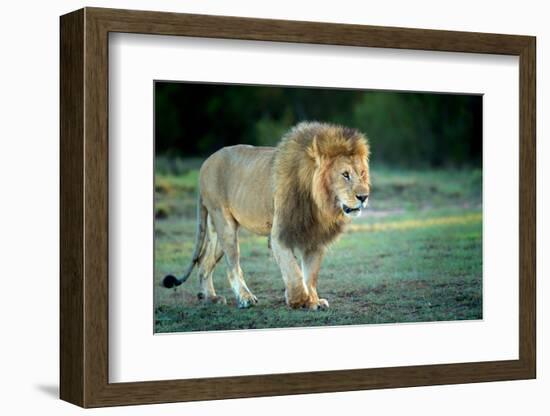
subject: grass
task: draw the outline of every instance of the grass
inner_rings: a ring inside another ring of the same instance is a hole
[[[198,278],[195,272],[187,282],[176,289],[165,289],[160,286],[161,279],[168,273],[181,273],[188,263],[193,247],[195,224],[196,183],[198,163],[194,159],[187,164],[181,160],[175,169],[157,170],[156,185],[155,257],[155,332],[193,331],[388,323],[482,319],[482,249],[481,174],[478,170],[402,171],[373,167],[371,202],[366,215],[356,220],[331,248],[324,260],[318,287],[320,295],[328,299],[331,307],[325,311],[291,310],[284,304],[284,285],[278,268],[271,256],[265,237],[256,236],[243,230],[240,235],[241,249],[241,264],[248,285],[259,300],[258,306],[245,310],[238,309],[226,278],[224,261],[220,262],[213,275],[217,292],[227,298],[228,305],[206,305],[197,300]]]

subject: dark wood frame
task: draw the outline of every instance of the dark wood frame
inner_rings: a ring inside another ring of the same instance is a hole
[[[535,121],[536,92],[535,85],[536,39],[528,36],[443,31],[230,17],[92,8],[85,8],[60,17],[60,58],[61,74],[60,107],[61,159],[60,326],[60,397],[64,400],[85,407],[154,403],[342,391],[536,378],[535,267],[536,232]],[[109,32],[117,32],[357,46],[512,55],[519,56],[520,74],[520,125],[518,149],[520,154],[520,183],[519,352],[518,360],[331,371],[128,383],[108,383],[108,36]]]

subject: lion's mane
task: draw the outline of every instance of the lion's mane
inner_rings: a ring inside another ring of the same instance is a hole
[[[306,253],[315,251],[333,241],[343,230],[346,220],[344,216],[333,209],[334,198],[327,172],[331,170],[331,161],[340,156],[358,156],[369,159],[369,147],[365,136],[355,129],[323,123],[310,122],[298,124],[285,135],[278,146],[274,164],[273,177],[275,211],[278,221],[278,238],[288,247],[292,249],[296,248]],[[316,170],[322,181],[314,181]]]

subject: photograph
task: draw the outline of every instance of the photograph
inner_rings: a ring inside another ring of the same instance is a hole
[[[154,85],[154,333],[321,327],[483,319],[482,230],[482,95],[450,93],[208,83],[155,80]]]

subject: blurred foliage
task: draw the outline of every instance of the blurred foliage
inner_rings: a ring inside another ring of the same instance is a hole
[[[419,93],[308,88],[155,82],[155,139],[157,155],[176,156],[206,156],[224,146],[242,143],[271,146],[276,145],[286,130],[298,122],[314,120],[342,124],[360,129],[368,136],[371,144],[373,161],[405,167],[480,166],[482,149],[482,97],[478,95]]]

